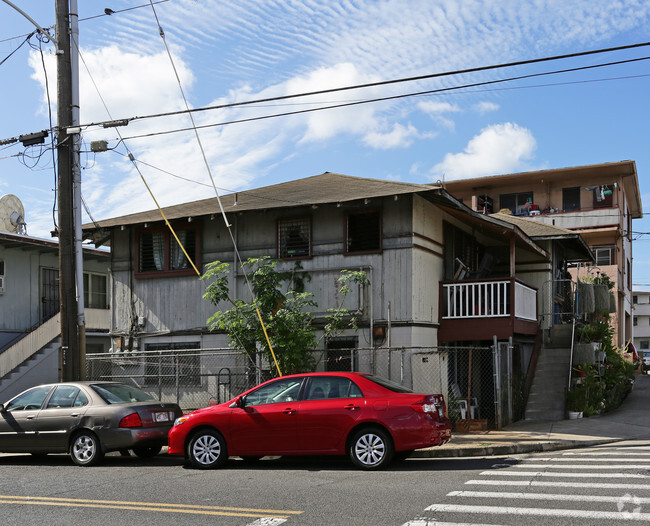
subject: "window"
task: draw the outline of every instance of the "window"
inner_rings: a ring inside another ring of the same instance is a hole
[[[310,218],[285,219],[278,220],[277,233],[277,250],[279,258],[303,258],[311,256],[311,225]]]
[[[594,247],[593,251],[596,257],[595,262],[596,266],[605,266],[615,264],[613,259],[614,253],[614,247]]]
[[[281,379],[261,387],[245,396],[245,406],[252,406],[297,401],[302,383],[303,378],[292,378],[288,379]]]
[[[201,345],[197,342],[175,342],[160,344],[146,344],[146,351],[177,351],[173,353],[164,352],[147,356],[145,360],[145,385],[149,386],[166,385],[175,385],[177,377],[180,387],[198,387],[202,386],[201,366],[199,350]]]
[[[593,208],[608,208],[613,206],[613,190],[606,185],[601,185],[594,188],[593,204]]]
[[[0,294],[5,292],[5,261],[0,259]]]
[[[527,206],[526,203],[533,203],[533,192],[522,192],[518,193],[504,194],[500,195],[500,209],[509,209],[514,214],[525,214]]]
[[[136,248],[137,268],[136,276],[147,277],[166,273],[172,275],[186,275],[194,273],[191,263],[168,228],[160,227],[156,229],[143,229],[137,232]],[[199,264],[198,257],[199,252],[198,245],[198,228],[185,226],[183,228],[175,227],[177,237],[192,261],[198,268]]]
[[[358,386],[350,380],[346,378],[333,376],[325,376],[321,377],[311,377],[309,391],[305,399],[306,400],[332,399],[345,398],[360,398],[364,396]]]
[[[637,295],[633,295],[633,304],[638,304],[638,297]]]
[[[380,211],[364,211],[360,212],[351,212],[346,214],[345,249],[345,254],[358,253],[368,253],[381,251],[382,246],[381,241],[382,234],[381,223],[382,216]]]
[[[642,340],[640,343],[640,349],[649,349],[650,347],[650,342],[647,340]],[[644,358],[646,355],[646,353],[644,353]]]
[[[637,326],[638,324],[638,316],[633,316],[633,326]]]
[[[580,187],[573,187],[571,188],[564,188],[562,192],[563,192],[563,209],[565,212],[577,210],[580,210]]]
[[[83,276],[84,298],[84,304],[87,308],[102,309],[108,308],[107,281],[107,276],[102,274],[88,273],[84,272]]]
[[[57,408],[64,408],[81,407],[88,404],[88,399],[77,387],[69,385],[60,385],[55,388],[55,390],[48,401],[46,408],[48,409]]]
[[[23,410],[35,410],[40,409],[45,399],[53,387],[50,384],[45,386],[41,386],[35,387],[21,394],[5,405],[5,411],[9,412]]]

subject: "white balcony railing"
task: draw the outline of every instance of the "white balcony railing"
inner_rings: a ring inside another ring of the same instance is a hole
[[[443,319],[453,319],[510,317],[511,311],[510,287],[513,282],[515,287],[514,301],[515,305],[514,310],[515,317],[536,321],[537,291],[515,280],[501,280],[478,281],[447,283],[443,284]]]

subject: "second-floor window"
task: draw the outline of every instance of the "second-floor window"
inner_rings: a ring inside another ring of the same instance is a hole
[[[350,212],[346,214],[345,249],[345,254],[358,253],[380,252],[382,248],[382,216],[379,210],[372,211]]]
[[[615,264],[614,255],[614,247],[609,246],[607,247],[594,247],[593,251],[596,257],[595,262],[596,266],[604,266],[611,265]]]
[[[199,232],[197,226],[174,227],[179,241],[184,246],[184,252],[168,228],[143,229],[137,232],[136,243],[137,252],[136,257],[136,275],[140,277],[154,276],[163,273],[167,273],[176,275],[193,274],[194,270],[185,252],[196,266],[199,267],[198,256],[198,236]]]
[[[309,216],[304,218],[280,219],[277,226],[277,247],[278,257],[283,259],[294,258],[305,258],[311,256],[311,224]]]
[[[533,192],[518,192],[520,193],[502,194],[500,196],[500,209],[509,209],[514,214],[522,214],[526,213],[533,203]]]

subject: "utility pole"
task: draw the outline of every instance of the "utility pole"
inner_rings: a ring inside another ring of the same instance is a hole
[[[57,112],[58,204],[60,304],[62,353],[61,358],[61,378],[65,381],[81,379],[81,361],[79,339],[77,328],[77,292],[75,284],[76,269],[74,235],[73,190],[73,179],[75,134],[68,134],[68,130],[73,124],[72,75],[70,33],[70,17],[68,0],[56,0],[56,39],[58,43],[57,58]]]

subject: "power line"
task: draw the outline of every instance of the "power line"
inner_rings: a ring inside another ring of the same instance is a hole
[[[199,129],[210,128],[287,116],[341,108],[413,97],[444,93],[468,88],[508,82],[530,78],[585,70],[646,60],[650,60],[650,56],[639,58],[600,64],[547,72],[531,74],[508,78],[474,83],[457,86],[375,98],[345,102],[319,107],[245,118],[198,126]],[[150,137],[194,130],[194,128],[178,128],[176,129],[131,136],[125,138],[132,139]],[[174,116],[187,113],[186,109],[174,112],[124,119],[128,122],[132,121],[159,117]],[[192,112],[229,108],[246,104],[253,104],[257,102],[250,102],[246,103],[235,103],[188,110]],[[83,125],[85,128],[104,124],[106,128],[111,123],[94,123]]]
[[[203,107],[193,109],[131,117],[124,120],[131,121],[178,115],[203,111],[231,108],[250,105],[257,105],[265,103],[320,95],[373,87],[377,87],[410,82],[485,71],[566,59],[650,46],[650,42],[636,44],[540,58],[443,72],[404,78],[387,80],[370,83],[293,94]],[[635,62],[649,59],[650,57],[638,58],[541,73],[532,74],[485,82],[468,84],[463,86],[424,91],[387,97],[358,101],[349,104],[361,104],[435,93],[460,89],[464,87],[472,87],[540,76],[578,71]],[[104,122],[84,124],[83,127],[98,126],[110,127],[110,122]]]

